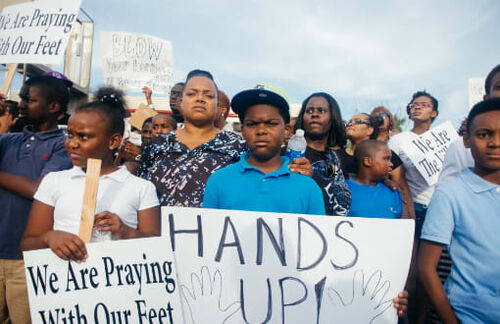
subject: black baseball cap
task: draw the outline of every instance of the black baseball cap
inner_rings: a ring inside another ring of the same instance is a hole
[[[231,101],[231,108],[238,115],[241,122],[243,122],[246,110],[250,107],[259,104],[267,104],[278,108],[286,124],[290,122],[290,117],[289,106],[286,93],[282,88],[266,83],[261,83],[250,89],[240,92],[233,97]]]

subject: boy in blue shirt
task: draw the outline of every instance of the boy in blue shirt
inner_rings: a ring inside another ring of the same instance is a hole
[[[498,232],[500,222],[500,98],[491,98],[477,104],[470,111],[463,140],[466,147],[470,148],[474,161],[474,168],[468,168],[456,178],[438,187],[431,200],[421,234],[421,245],[418,260],[420,278],[439,316],[444,323],[500,323],[500,277],[498,268],[500,263],[500,236]],[[444,246],[448,249],[452,262],[452,270],[443,287],[435,269]]]
[[[33,197],[43,176],[50,172],[72,168],[71,160],[64,146],[66,136],[57,126],[57,118],[60,114],[65,112],[69,99],[69,91],[65,82],[52,76],[31,77],[23,86],[20,92],[21,102],[18,107],[22,118],[30,126],[26,126],[22,133],[13,133],[0,135],[0,205],[2,209],[0,216],[0,322],[29,323],[30,318],[24,266],[19,248],[20,241],[28,219]]]
[[[242,126],[242,134],[247,142],[248,152],[242,154],[239,162],[217,171],[208,179],[204,195],[203,208],[225,209],[325,215],[323,198],[321,190],[312,178],[289,171],[288,158],[280,157],[280,150],[284,139],[285,125],[290,119],[288,103],[282,95],[263,86],[248,90],[238,93],[232,100],[231,107],[239,116]]]
[[[366,140],[358,144],[354,153],[354,159],[357,166],[357,172],[355,177],[351,178],[346,181],[351,192],[352,198],[351,207],[348,216],[376,218],[381,218],[396,219],[401,218],[403,210],[402,198],[398,191],[392,190],[384,184],[383,180],[387,179],[392,169],[391,156],[391,152],[385,143],[377,140]]]

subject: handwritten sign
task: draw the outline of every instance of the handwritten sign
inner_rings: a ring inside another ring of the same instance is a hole
[[[159,38],[147,35],[121,32],[101,32],[101,50],[105,84],[118,87],[128,91],[134,91],[139,92],[143,86],[148,86],[154,93],[169,93],[171,87],[173,83],[173,59],[172,46],[170,42]]]
[[[181,297],[186,323],[389,323],[397,323],[397,316],[391,300],[403,289],[410,263],[414,226],[413,220],[392,220],[337,217],[171,207],[162,207],[162,235],[170,241],[175,255]]]
[[[88,258],[86,262],[78,264],[61,260],[49,249],[24,252],[24,257],[32,323],[39,323],[183,323],[175,270],[172,253],[167,240],[160,238],[148,238],[87,244]]]
[[[75,23],[80,6],[81,0],[67,0],[63,1],[53,0],[42,0],[38,1],[30,2],[5,7],[0,16],[0,63],[30,63],[53,64],[60,64],[64,56],[68,39],[70,35],[73,23]]]
[[[443,164],[445,154],[450,143],[459,137],[451,122],[447,121],[422,134],[416,138],[403,145],[403,150],[429,185],[430,186],[436,184]]]

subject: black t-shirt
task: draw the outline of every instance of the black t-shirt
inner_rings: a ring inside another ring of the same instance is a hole
[[[310,162],[312,164],[318,161],[323,161],[328,159],[328,157],[325,151],[318,151],[309,147],[307,147],[305,152],[305,156]]]
[[[349,155],[344,148],[335,151],[340,161],[341,167],[342,170],[346,179],[349,178],[349,174],[357,173],[357,167],[354,161],[354,156]],[[402,162],[398,155],[393,151],[391,149],[391,161],[393,165],[393,170],[402,165]]]

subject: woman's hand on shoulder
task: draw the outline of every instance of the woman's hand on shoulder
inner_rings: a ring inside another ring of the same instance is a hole
[[[67,232],[61,231],[49,231],[44,234],[43,238],[47,246],[59,257],[64,260],[71,261],[82,262],[86,261],[88,255],[86,250],[85,243],[77,236],[73,234]]]

